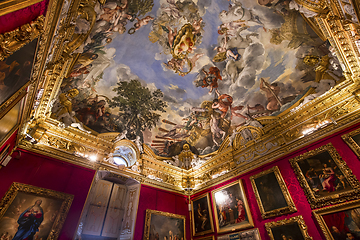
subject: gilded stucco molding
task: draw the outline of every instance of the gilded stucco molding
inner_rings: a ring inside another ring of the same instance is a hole
[[[303,0],[296,1],[317,14],[312,19],[332,45],[344,71],[345,79],[328,92],[308,103],[295,105],[277,116],[270,116],[257,119],[264,126],[260,127],[247,126],[238,128],[231,143],[230,137],[226,138],[216,153],[208,157],[205,163],[198,168],[186,170],[166,163],[167,158],[156,156],[149,146],[143,145],[144,151],[141,155],[137,165],[133,168],[120,168],[114,164],[104,160],[113,149],[114,145],[112,141],[116,134],[106,134],[88,133],[72,127],[62,128],[58,126],[60,122],[50,117],[52,105],[58,96],[61,83],[79,54],[73,52],[87,37],[95,20],[93,9],[96,1],[64,1],[57,23],[51,25],[55,33],[46,59],[47,63],[45,73],[42,77],[41,84],[31,90],[35,94],[39,89],[43,89],[43,95],[32,119],[22,133],[20,146],[26,149],[52,156],[80,165],[95,169],[102,169],[126,174],[142,183],[179,192],[183,191],[185,182],[193,186],[193,193],[209,187],[261,166],[337,131],[347,126],[359,116],[360,95],[359,90],[359,54],[352,31],[352,24],[341,11],[340,6],[332,2]],[[84,34],[78,34],[74,33],[76,19],[82,18],[90,22],[90,30]],[[84,155],[92,153],[97,154],[99,160],[95,163],[90,162]],[[36,140],[38,144],[30,144],[24,137],[25,132],[29,133]],[[251,133],[252,138],[246,139],[240,132],[247,131]],[[305,134],[310,128],[314,131]],[[62,46],[57,48],[53,46]]]

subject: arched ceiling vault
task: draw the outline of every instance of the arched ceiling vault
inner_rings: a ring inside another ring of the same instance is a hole
[[[313,1],[307,0],[238,0],[226,1],[128,0],[88,1],[50,1],[40,40],[32,83],[29,90],[23,121],[18,140],[20,147],[87,167],[122,173],[142,182],[181,192],[194,192],[265,164],[358,121],[359,97],[359,7],[355,2],[344,0]],[[114,152],[128,161],[135,164],[129,167],[117,166],[113,160]]]

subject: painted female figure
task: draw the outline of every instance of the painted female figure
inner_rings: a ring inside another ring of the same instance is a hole
[[[14,240],[33,239],[35,234],[39,231],[39,227],[42,222],[44,218],[44,213],[42,208],[41,207],[42,200],[37,200],[34,205],[25,210],[19,217],[19,218],[17,222],[19,225],[18,230],[15,235],[13,239]]]
[[[335,183],[335,177],[336,179],[335,173],[332,168],[327,166],[327,164],[324,164],[323,173],[322,178],[320,179],[322,182],[323,191],[327,191],[332,192],[335,190],[334,181]]]
[[[246,214],[244,204],[242,200],[240,199],[236,199],[238,211],[238,218],[236,219],[236,223],[239,223],[244,221],[245,219]]]

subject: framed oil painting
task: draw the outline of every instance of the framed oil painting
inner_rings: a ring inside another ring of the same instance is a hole
[[[244,190],[243,185],[241,180],[239,180],[212,191],[213,207],[215,214],[215,219],[218,233],[237,230],[242,229],[249,228],[254,226],[252,218],[246,196]]]
[[[185,225],[186,216],[180,215],[164,212],[153,210],[147,209],[146,212],[144,238],[142,239],[147,240],[166,239],[168,240],[173,239],[186,240]]]
[[[275,222],[269,222],[265,223],[265,227],[269,236],[271,240],[291,240],[289,239],[296,240],[309,240],[314,239],[308,235],[307,227],[304,221],[302,216],[297,216],[291,218],[282,220]]]
[[[209,193],[207,193],[197,197],[191,202],[192,212],[192,220],[193,236],[205,235],[205,234],[214,232],[211,209],[210,204],[210,198]]]
[[[315,217],[320,226],[323,233],[328,240],[354,239],[360,239],[360,200],[355,200],[357,201],[352,201],[312,211]]]
[[[305,153],[290,160],[292,166],[310,204],[313,209],[358,198],[360,185],[357,179],[353,174],[351,170],[337,152],[331,143],[330,143],[314,150]]]
[[[14,94],[20,92],[26,88],[30,81],[31,73],[37,47],[38,38],[36,38],[15,52],[10,56],[6,58],[2,61],[0,61],[0,107],[8,101],[11,101]]]
[[[215,240],[215,238],[212,234],[211,236],[209,236],[197,238],[194,240]]]
[[[358,157],[359,159],[360,157],[360,128],[348,133],[341,136],[342,138],[353,151]]]
[[[219,240],[261,240],[261,237],[257,227],[256,229],[245,230],[247,231],[242,231],[237,233],[233,233],[225,235],[219,236],[216,238]]]
[[[65,220],[73,199],[73,195],[63,193],[47,189],[41,188],[19,183],[13,183],[3,198],[0,203],[0,236],[4,239],[57,239],[61,230],[63,224]]]
[[[276,166],[272,168],[250,177],[252,185],[260,210],[261,214],[264,219],[281,215],[297,211],[297,210],[280,172],[279,168]]]

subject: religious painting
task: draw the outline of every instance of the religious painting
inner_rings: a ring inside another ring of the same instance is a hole
[[[164,212],[153,210],[147,209],[146,212],[144,238],[142,239],[147,240],[166,239],[168,240],[173,239],[186,240],[185,226],[185,222],[186,216],[180,215]]]
[[[360,185],[357,179],[341,157],[331,143],[330,143],[314,150],[305,153],[290,160],[292,166],[310,204],[312,209],[316,208],[351,200],[358,198],[358,194]]]
[[[219,236],[216,238],[219,240],[261,240],[261,237],[257,227],[256,229],[252,229],[230,234]]]
[[[222,232],[231,231],[247,228],[253,227],[254,226],[251,214],[247,200],[244,190],[243,185],[241,180],[239,180],[212,191],[213,207],[215,213],[215,217],[217,229],[218,233]]]
[[[63,193],[47,189],[40,188],[20,183],[13,183],[3,198],[0,203],[0,233],[1,239],[57,239],[61,230],[63,224],[65,220],[73,199],[73,195]]]
[[[35,39],[18,50],[11,55],[0,62],[0,106],[10,99],[15,93],[24,89],[28,84],[30,80],[31,72],[34,60],[38,39]]]
[[[327,207],[313,211],[314,216],[319,224],[321,229],[325,236],[327,240],[356,239],[360,239],[360,200],[356,200],[332,206]]]
[[[269,222],[265,223],[265,227],[269,236],[271,240],[312,240],[313,238],[309,236],[307,229],[307,227],[304,221],[302,216],[297,216],[288,219],[280,220],[276,222]]]
[[[297,211],[297,210],[280,172],[279,168],[276,166],[272,168],[250,177],[254,192],[263,218],[267,218],[281,215]]]
[[[22,111],[22,104],[23,100],[19,99],[13,102],[8,110],[3,112],[4,116],[1,116],[2,114],[0,113],[0,146],[15,132],[19,125],[21,119]]]
[[[348,133],[341,136],[342,138],[353,151],[358,157],[359,159],[360,157],[360,128]]]
[[[197,197],[193,200],[191,201],[192,213],[192,220],[193,236],[203,235],[205,234],[214,232],[213,224],[212,219],[212,214],[210,204],[210,198],[209,193],[207,193]]]
[[[214,155],[225,143],[227,138],[238,132],[240,126],[263,127],[261,119],[265,117],[276,117],[288,113],[290,109],[305,104],[322,95],[344,79],[334,48],[316,34],[316,20],[310,26],[303,16],[314,17],[310,10],[305,14],[298,11],[299,5],[294,1],[285,1],[281,4],[250,0],[212,1],[146,0],[108,0],[103,5],[98,3],[95,9],[97,16],[94,27],[90,30],[90,22],[80,19],[76,21],[75,34],[89,34],[88,40],[75,51],[80,55],[75,58],[61,85],[59,96],[50,116],[69,125],[80,120],[86,130],[101,134],[108,133],[115,138],[121,134],[132,141],[138,136],[157,156],[166,157],[167,163],[179,167],[187,168],[182,161],[174,161],[172,157],[179,155],[184,146],[190,146],[190,151],[195,155]],[[72,104],[66,109],[65,104]]]

